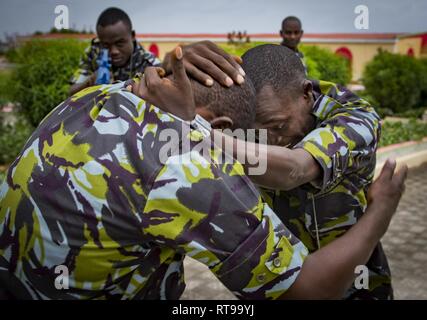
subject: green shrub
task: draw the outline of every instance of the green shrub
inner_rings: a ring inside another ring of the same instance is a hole
[[[413,141],[421,140],[422,138],[427,136],[427,124],[417,121],[414,119],[410,119],[407,123],[401,122],[395,122],[385,121],[382,125],[382,129],[380,143],[380,147],[407,141],[415,140]]]
[[[29,120],[35,126],[58,104],[68,96],[69,84],[70,78],[77,67],[83,52],[84,48],[87,44],[74,40],[34,40],[28,42],[22,47],[18,49],[18,54],[17,61],[18,65],[14,77],[15,88],[16,88],[15,100],[21,104],[22,110]]]
[[[15,63],[17,61],[18,57],[17,49],[16,48],[12,48],[8,50],[7,50],[5,54],[5,55],[7,59],[10,63]]]
[[[417,119],[421,119],[422,118],[424,113],[427,109],[427,107],[422,107],[418,108],[405,110],[404,112],[398,113],[393,114],[398,117],[411,118]]]
[[[351,79],[351,70],[347,60],[345,58],[341,57],[326,49],[321,48],[314,46],[301,46],[300,49],[302,51],[306,58],[308,70],[308,74],[310,78],[319,79],[345,85],[349,83]],[[309,60],[311,60],[315,62],[314,66],[310,66]]]
[[[322,76],[321,72],[319,70],[317,62],[314,60],[309,56],[305,56],[304,59],[305,63],[307,68],[308,78],[313,79],[323,79]]]
[[[320,79],[342,84],[346,84],[350,81],[351,77],[350,69],[346,60],[325,49],[312,46],[301,46],[301,50],[304,54],[308,72],[308,77],[314,79]],[[263,42],[251,42],[253,43],[219,45],[228,53],[234,55],[242,56],[249,49],[259,45],[267,44]]]
[[[364,71],[363,78],[363,83],[366,89],[366,93],[372,97],[377,105],[381,105],[381,107],[390,109],[396,113],[403,112],[409,109],[419,106],[421,95],[421,84],[423,77],[419,61],[411,57],[380,51],[372,61],[368,63]]]
[[[12,78],[12,71],[8,70],[0,70],[0,105],[10,101],[13,101],[14,95],[13,93],[14,89],[14,84]]]
[[[0,171],[0,186],[5,178],[6,172],[1,170]]]
[[[8,164],[12,162],[16,157],[23,147],[25,143],[35,128],[30,124],[26,118],[21,115],[17,115],[16,121],[12,124],[9,123],[5,124],[1,116],[0,119],[0,164]]]
[[[422,59],[418,60],[420,68],[421,78],[420,84],[419,84],[421,89],[419,106],[427,106],[427,58]]]
[[[395,114],[392,110],[388,108],[376,107],[376,105],[372,103],[370,104],[375,106],[375,110],[380,117],[381,119],[385,119],[383,118],[394,116]]]

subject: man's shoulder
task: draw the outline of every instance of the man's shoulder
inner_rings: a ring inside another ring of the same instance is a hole
[[[333,82],[320,80],[311,80],[312,83],[315,100],[313,107],[314,113],[322,120],[328,120],[338,115],[346,114],[350,116],[369,118],[370,121],[378,122],[380,118],[371,103],[344,86]]]
[[[92,39],[88,45],[85,50],[86,55],[91,58],[95,57],[99,53],[101,49],[101,45],[100,40],[96,37],[94,38],[92,38]]]
[[[151,65],[159,65],[161,62],[153,53],[147,50],[137,41],[136,42],[136,55],[134,55],[134,59],[136,59],[136,64],[140,66]]]
[[[101,46],[101,42],[100,42],[99,38],[95,37],[91,39],[90,45],[91,47],[95,47],[97,48]]]

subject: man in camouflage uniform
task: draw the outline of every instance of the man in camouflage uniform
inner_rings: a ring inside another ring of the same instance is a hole
[[[111,82],[116,81],[124,81],[133,78],[136,74],[144,71],[147,66],[153,66],[160,65],[160,60],[156,58],[153,54],[147,51],[139,44],[135,38],[135,33],[132,29],[131,20],[125,12],[117,8],[109,8],[102,12],[97,21],[97,33],[98,37],[92,40],[91,44],[86,50],[78,68],[74,73],[70,82],[71,86],[70,91],[70,95],[75,93],[89,86],[94,85],[96,78],[96,72],[98,68],[98,64],[97,60],[100,54],[101,48],[108,48],[111,59],[112,68],[111,73],[112,77]]]
[[[244,174],[242,166],[238,162],[219,163],[221,151],[213,147],[213,143],[181,120],[152,106],[124,89],[125,83],[87,88],[60,104],[38,127],[15,162],[11,166],[1,190],[0,215],[0,285],[9,289],[14,297],[29,299],[53,299],[108,298],[131,299],[178,299],[184,289],[183,259],[186,254],[207,265],[225,285],[240,298],[276,299],[286,291],[298,275],[307,252],[299,240],[291,235],[261,198],[255,187]],[[173,129],[182,137],[190,137],[189,149],[178,147],[186,142],[177,141],[168,159],[163,164],[159,156],[161,149],[168,144],[159,137],[163,129]],[[60,264],[69,269],[69,290],[58,290],[55,286],[55,269]],[[203,154],[193,148],[200,143],[208,144],[211,155]],[[253,120],[255,107],[250,113],[242,116]],[[251,96],[246,97],[253,105],[254,89]]]
[[[269,143],[279,145],[292,147],[293,150],[283,149],[271,156],[268,168],[271,174],[280,178],[257,180],[263,177],[251,177],[266,187],[273,187],[276,191],[266,191],[265,196],[271,206],[285,224],[307,247],[310,252],[314,252],[342,235],[361,218],[367,206],[367,190],[373,179],[376,162],[376,151],[380,134],[380,118],[369,103],[343,87],[326,81],[307,81],[300,61],[286,49],[280,46],[266,45],[249,50],[243,57],[245,70],[254,83],[258,94],[257,119],[258,127],[270,129]],[[391,299],[393,295],[390,271],[386,257],[379,242],[366,266],[369,270],[369,289],[358,290],[352,286],[344,298],[357,299]],[[300,177],[292,184],[286,170],[294,173],[300,171]],[[315,168],[319,174],[305,178]],[[289,157],[293,152],[298,153],[294,161]],[[304,167],[303,155],[307,156],[308,165]],[[276,183],[273,179],[282,179],[283,183]],[[293,161],[298,166],[289,169]]]
[[[0,285],[11,297],[25,299],[178,299],[184,288],[182,260],[186,254],[207,265],[224,284],[240,298],[273,299],[294,292],[290,297],[320,296],[335,297],[353,277],[354,266],[364,262],[378,239],[383,235],[400,198],[405,173],[393,175],[393,168],[388,168],[373,193],[375,201],[355,229],[310,257],[304,245],[290,233],[261,198],[257,190],[245,175],[241,163],[234,161],[220,162],[222,152],[191,123],[156,108],[125,89],[125,83],[88,88],[73,96],[54,109],[40,124],[8,171],[0,192]],[[172,79],[153,79],[153,74],[158,77],[157,70],[150,68],[141,82],[143,96],[155,91],[152,100],[160,100],[166,110],[173,110],[185,120],[192,119],[191,112],[186,115],[183,108],[195,103],[185,82],[186,75],[182,64],[177,63]],[[173,129],[181,139],[170,148],[167,159],[159,158],[162,148],[171,143],[160,137],[165,129]],[[68,269],[67,288],[58,287],[57,266]],[[200,143],[211,152],[200,152]],[[349,241],[354,245],[347,250],[342,250]],[[385,182],[390,185],[386,191],[381,187]],[[322,274],[317,271],[320,266],[326,268]],[[326,282],[330,291],[323,290]],[[181,61],[177,52],[175,59]]]

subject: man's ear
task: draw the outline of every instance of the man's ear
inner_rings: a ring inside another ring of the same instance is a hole
[[[279,30],[279,33],[282,38],[283,38],[283,34],[282,30]]]
[[[212,128],[215,129],[225,129],[230,128],[232,127],[234,123],[233,123],[232,119],[226,116],[216,116],[208,107],[204,106],[202,107],[196,107],[196,113],[203,117],[204,119],[210,123]]]
[[[133,40],[134,38],[135,40],[135,34],[136,36],[135,31],[136,30],[132,30],[131,35]]]
[[[215,129],[222,129],[222,130],[226,129],[230,129],[232,128],[234,123],[233,123],[232,119],[226,116],[219,116],[221,117],[216,117],[211,120],[210,123],[212,128]]]
[[[305,79],[303,83],[303,90],[304,98],[306,99],[311,97],[312,95],[313,87],[312,82],[306,79]]]

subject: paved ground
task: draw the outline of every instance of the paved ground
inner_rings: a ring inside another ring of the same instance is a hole
[[[396,299],[427,299],[427,164],[415,169],[410,171],[406,187],[406,191],[399,205],[396,215],[393,219],[389,229],[383,240],[383,245],[389,260],[392,273]]]
[[[396,299],[427,299],[427,182],[427,164],[410,171],[406,187],[406,191],[400,203],[396,214],[387,233],[383,239],[383,246],[388,256],[392,273]],[[185,263],[187,287],[181,299],[235,299],[233,295],[213,276],[205,266],[187,257]]]

